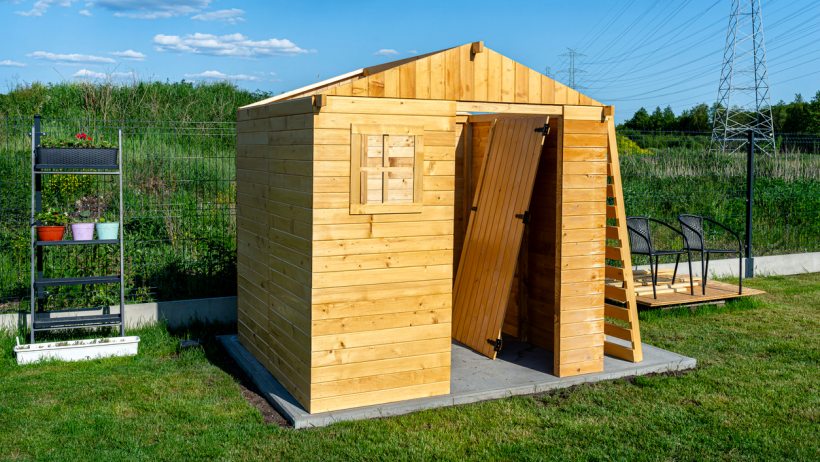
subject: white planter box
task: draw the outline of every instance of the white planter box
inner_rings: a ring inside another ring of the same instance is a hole
[[[48,359],[55,359],[65,361],[77,361],[117,356],[128,356],[137,355],[140,338],[134,335],[129,337],[116,337],[84,340],[18,345],[13,348],[17,358],[18,364],[28,364]]]

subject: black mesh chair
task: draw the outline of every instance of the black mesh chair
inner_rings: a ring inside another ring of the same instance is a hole
[[[673,285],[676,279],[679,261],[682,254],[686,253],[689,257],[690,289],[694,292],[693,284],[691,280],[691,254],[686,251],[683,242],[680,249],[674,250],[659,250],[655,248],[652,238],[652,223],[657,224],[665,227],[680,236],[685,240],[683,233],[665,222],[649,217],[627,217],[627,227],[631,251],[632,255],[647,255],[649,259],[651,277],[652,279],[653,297],[657,300],[657,293],[656,288],[658,277],[659,256],[676,255],[676,260],[672,280]]]
[[[742,253],[743,247],[742,242],[738,234],[726,226],[710,218],[698,215],[682,214],[678,217],[685,240],[686,249],[689,253],[691,259],[691,252],[701,252],[702,282],[702,292],[705,296],[706,289],[709,261],[711,254],[737,254],[739,262],[739,294],[742,294]],[[706,239],[704,224],[714,225],[733,236],[737,241],[738,246],[737,249],[716,248],[710,247]]]

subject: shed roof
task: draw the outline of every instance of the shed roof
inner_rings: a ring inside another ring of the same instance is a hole
[[[587,96],[484,46],[482,42],[474,42],[459,46],[356,70],[262,100],[243,107],[248,108],[316,94],[351,96],[457,100],[502,103],[556,104],[602,106],[602,104]]]

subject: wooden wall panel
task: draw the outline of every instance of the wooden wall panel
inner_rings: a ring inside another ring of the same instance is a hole
[[[310,202],[313,187],[312,170],[312,132],[313,118],[311,98],[240,110],[237,116],[237,213],[238,317],[239,341],[306,407],[310,400],[310,341],[311,329],[309,284],[311,271],[310,260],[312,217]]]
[[[602,122],[600,109],[595,110],[566,110],[563,122],[562,139],[564,155],[560,174],[561,182],[561,250],[558,262],[560,267],[559,310],[555,313],[554,336],[554,368],[556,375],[566,376],[603,371],[604,297],[604,249],[605,237],[606,207],[606,123]],[[579,151],[585,154],[581,157],[572,155]]]
[[[326,104],[315,116],[316,131],[313,161],[311,299],[311,413],[448,393],[450,356],[456,143],[455,103],[449,101],[328,97]],[[421,213],[350,215],[350,126],[359,123],[423,126],[425,149],[423,188],[423,207]],[[457,55],[440,63],[430,57],[429,71],[442,65],[447,79],[453,79],[459,72]],[[430,95],[440,90],[433,74],[428,74]],[[428,67],[426,63],[413,69],[417,88],[421,70]],[[410,75],[399,70],[399,88],[401,93],[405,76]]]
[[[417,99],[439,99],[502,103],[545,104],[569,104],[601,107],[601,103],[484,46],[479,53],[472,52],[472,44],[466,44],[408,61],[404,60],[390,67],[389,63],[337,83],[303,92],[299,96],[322,94],[334,96],[358,96]]]

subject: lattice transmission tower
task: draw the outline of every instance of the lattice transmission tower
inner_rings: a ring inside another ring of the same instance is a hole
[[[732,0],[731,9],[725,47],[712,135],[711,150],[715,152],[734,152],[746,150],[750,134],[752,134],[756,151],[767,154],[775,154],[774,132],[770,98],[760,0]]]

